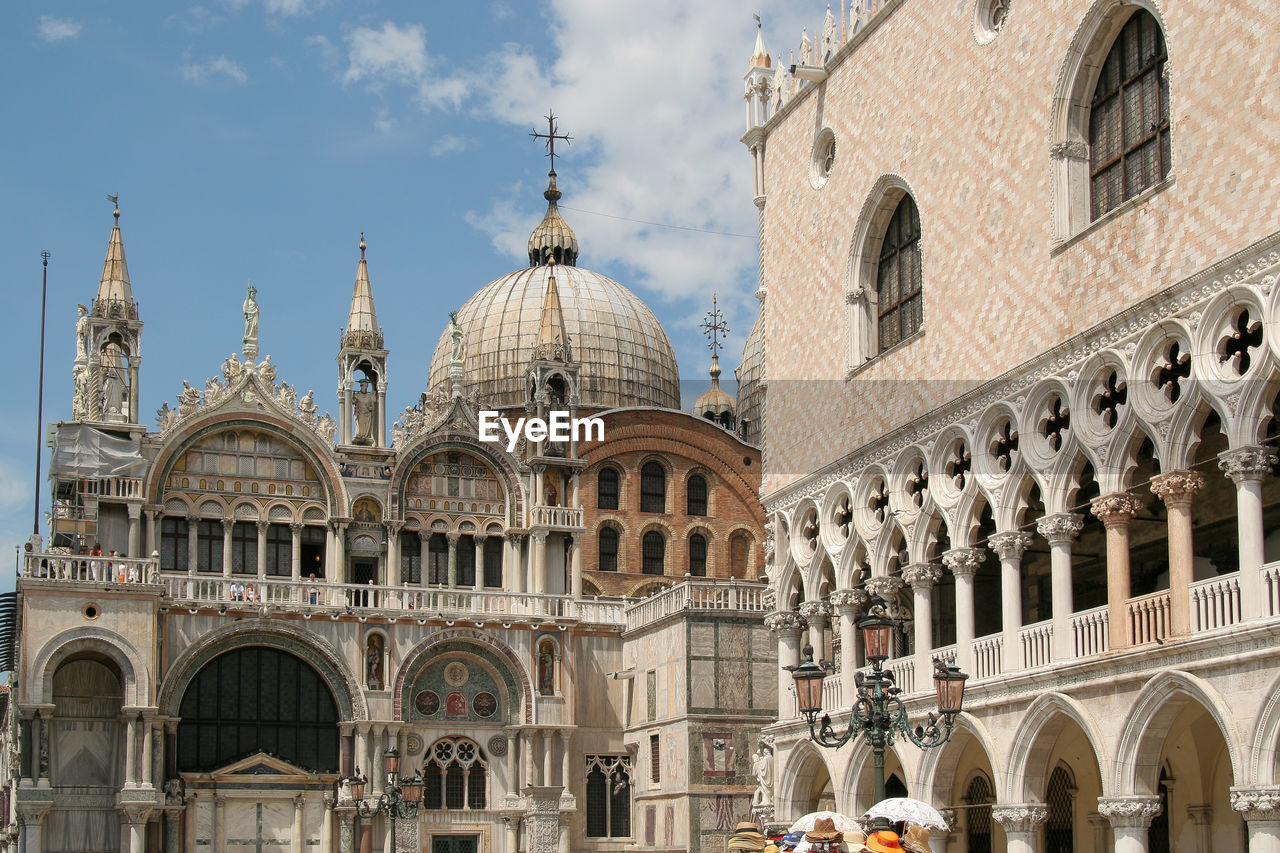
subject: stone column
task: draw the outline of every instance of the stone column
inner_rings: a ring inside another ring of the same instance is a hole
[[[1264,447],[1252,446],[1227,451],[1219,455],[1219,467],[1236,485],[1239,577],[1241,613],[1242,620],[1255,620],[1269,614],[1261,568],[1265,561],[1262,495],[1262,482],[1277,461],[1277,454]]]
[[[567,789],[570,778],[570,750],[571,732],[567,729],[561,729],[559,732],[559,737],[561,748],[561,776],[559,784]]]
[[[841,642],[841,659],[839,672],[841,681],[842,699],[844,705],[851,706],[856,693],[855,679],[861,639],[856,626],[856,620],[859,613],[865,610],[868,599],[867,593],[861,589],[844,589],[833,592],[829,598],[831,605],[836,608],[839,616],[839,630]]]
[[[385,770],[382,757],[385,750],[384,730],[380,727],[370,726],[368,737],[370,752],[368,777],[370,781],[371,798],[375,799],[385,790]]]
[[[225,808],[227,796],[215,793],[213,797],[214,805],[213,837],[211,850],[225,850],[227,845],[227,839],[225,821]]]
[[[798,665],[800,661],[800,636],[805,624],[804,620],[798,613],[787,611],[778,611],[765,616],[764,625],[778,636],[778,716],[780,720],[795,718],[796,710],[794,704],[785,698],[794,693],[793,680],[790,672],[781,667]]]
[[[333,571],[328,575],[328,580],[333,583],[346,583],[345,532],[347,525],[345,521],[331,520],[333,532]]]
[[[1071,618],[1073,611],[1071,549],[1083,526],[1083,515],[1069,513],[1059,513],[1042,517],[1037,523],[1037,530],[1051,545],[1051,610],[1054,640],[1054,659],[1065,660],[1075,656],[1074,642],[1071,627]]]
[[[257,565],[257,576],[260,581],[265,578],[267,557],[266,536],[269,526],[269,522],[262,520],[256,521],[257,539],[257,555],[256,559]]]
[[[942,568],[932,563],[917,563],[906,566],[902,574],[903,580],[911,586],[913,593],[913,637],[916,679],[917,686],[929,685],[933,674],[932,653],[933,646],[932,615],[932,588],[942,576]]]
[[[142,506],[140,502],[129,501],[127,505],[128,525],[128,556],[134,558],[146,556],[142,546],[141,523]]]
[[[831,605],[826,602],[813,600],[801,603],[799,609],[800,614],[808,625],[808,644],[813,647],[814,661],[826,660],[830,661],[831,657],[827,637],[827,631],[832,610]]]
[[[546,548],[547,532],[539,531],[531,534],[532,552],[532,574],[530,586],[530,591],[537,594],[542,594],[546,592]]]
[[[457,546],[461,535],[455,531],[450,531],[446,533],[446,538],[448,547],[447,558],[447,586],[450,588],[456,588],[458,584],[457,569]]]
[[[234,523],[234,518],[224,518],[220,520],[223,528],[222,568],[224,577],[230,577],[232,573],[232,538]]]
[[[137,777],[135,772],[137,713],[136,709],[125,708],[122,721],[125,726],[125,745],[124,758],[125,762],[124,773],[125,780],[124,787],[129,788],[134,788],[138,786]]]
[[[475,550],[473,587],[475,591],[481,591],[484,585],[483,581],[484,559],[484,546],[487,536],[482,532],[478,532],[473,536],[474,550]]]
[[[153,776],[153,717],[148,713],[144,711],[140,723],[142,735],[142,752],[140,782],[141,787],[154,787]]]
[[[305,849],[304,826],[303,818],[304,814],[305,800],[303,795],[299,793],[294,798],[294,805],[295,809],[293,819],[290,852],[295,853],[304,853]]]
[[[1129,522],[1143,507],[1142,501],[1131,493],[1119,492],[1096,498],[1092,501],[1091,512],[1102,521],[1106,529],[1109,649],[1129,648],[1133,641],[1129,624],[1128,601],[1131,597],[1129,551]]]
[[[1025,667],[1020,641],[1020,630],[1022,626],[1021,561],[1023,555],[1033,538],[1030,534],[1015,530],[996,533],[988,539],[988,545],[997,555],[1001,563],[1002,660],[1002,672],[1007,673],[1021,670]]]
[[[1114,853],[1147,853],[1148,830],[1151,820],[1161,812],[1160,798],[1156,796],[1125,796],[1123,797],[1098,797],[1099,813],[1108,819],[1112,827],[1114,838]]]
[[[320,829],[320,842],[319,853],[333,853],[333,819],[335,800],[331,794],[325,794],[323,800],[324,808],[322,822]]]
[[[340,813],[339,842],[339,847],[340,853],[355,853],[354,848],[354,814],[350,811],[344,810]]]
[[[50,807],[50,802],[38,802],[40,803],[20,804],[16,807],[22,824],[26,843],[20,846],[21,853],[43,853],[42,838],[42,829],[43,821]]]
[[[194,851],[198,850],[197,826],[199,805],[201,801],[197,793],[192,792],[187,795],[184,817],[184,851]]]
[[[505,540],[503,570],[504,583],[511,583],[515,592],[520,593],[525,592],[525,572],[521,564],[520,553],[520,546],[521,534],[508,531],[504,533]]]
[[[551,786],[554,752],[554,743],[552,739],[550,730],[542,730],[539,737],[542,755],[542,762],[540,782],[544,786]]]
[[[148,553],[159,550],[159,519],[161,510],[158,506],[154,508],[145,508],[144,511],[146,522],[144,537],[145,545],[146,543],[145,552]]]
[[[291,533],[291,577],[294,582],[301,582],[301,535],[304,525],[298,522],[294,522],[289,525]],[[298,599],[301,600],[302,593]]]
[[[146,853],[146,839],[145,835],[147,822],[145,814],[130,812],[122,815],[127,823],[129,843],[129,853]]]
[[[534,774],[533,735],[531,731],[526,730],[521,733],[521,762],[523,766],[524,776],[524,787],[527,788],[534,786]]]
[[[568,562],[571,581],[571,593],[576,598],[581,598],[583,593],[583,578],[581,565],[582,549],[582,536],[573,536],[569,541],[569,557]]]
[[[979,567],[986,558],[986,550],[979,548],[955,548],[943,553],[943,564],[950,570],[955,578],[955,597],[957,664],[962,671],[971,674],[975,673],[973,650],[975,630],[974,578]]]
[[[1048,813],[1047,806],[1038,802],[1013,805],[995,805],[992,809],[992,816],[1004,829],[1006,836],[1008,853],[1037,853],[1040,849],[1039,840],[1040,826],[1047,821]]]
[[[1194,827],[1195,839],[1195,849],[1190,853],[1213,853],[1212,836],[1213,808],[1211,804],[1191,805],[1187,810],[1189,819]]]
[[[361,766],[364,765],[366,778],[373,779],[373,773],[369,762],[368,741],[368,729],[366,725],[357,724],[355,731],[355,774],[359,775]]]
[[[188,539],[187,545],[188,549],[188,574],[194,576],[198,568],[198,533],[200,520],[199,516],[193,515],[189,515],[185,518],[188,524],[188,529],[187,533]],[[194,590],[190,590],[189,593],[194,596]]]
[[[396,587],[401,586],[403,581],[401,573],[402,569],[401,560],[400,533],[404,525],[404,521],[383,521],[387,532],[387,563],[386,582],[388,586]]]
[[[1234,787],[1229,790],[1232,809],[1240,813],[1247,824],[1249,853],[1280,853],[1280,786],[1250,788]]]
[[[37,728],[37,747],[32,757],[33,765],[33,772],[36,776],[36,786],[40,788],[51,788],[50,773],[50,758],[51,722],[54,706],[42,706],[36,710],[36,716],[33,721]]]
[[[1195,471],[1170,471],[1152,478],[1150,486],[1153,493],[1165,503],[1168,515],[1168,542],[1171,621],[1170,631],[1173,636],[1184,636],[1190,633],[1190,587],[1194,578],[1194,558],[1191,507],[1194,495],[1204,487],[1204,475]]]

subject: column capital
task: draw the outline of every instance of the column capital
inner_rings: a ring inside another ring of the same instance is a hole
[[[869,577],[863,584],[869,594],[878,596],[886,601],[891,601],[896,599],[898,592],[904,585],[904,580],[898,577],[888,576]]]
[[[1133,517],[1144,508],[1143,500],[1128,492],[1118,492],[1094,498],[1091,502],[1090,512],[1101,521],[1108,528],[1126,528]]]
[[[507,530],[502,533],[507,542],[518,545],[522,540],[525,534],[517,531]]]
[[[933,563],[915,563],[904,567],[901,578],[915,590],[919,589],[924,590],[930,589],[942,578],[942,568]]]
[[[462,535],[457,531],[449,531],[445,534],[447,542],[451,546],[456,546]]]
[[[1150,484],[1150,488],[1155,495],[1168,505],[1189,504],[1196,493],[1203,489],[1205,482],[1204,475],[1197,471],[1178,470],[1164,473],[1153,477]]]
[[[1269,473],[1278,460],[1277,454],[1267,447],[1259,446],[1244,446],[1219,453],[1218,468],[1238,485],[1245,482],[1260,480]]]
[[[256,523],[257,529],[260,534],[264,534],[267,532],[270,525],[270,522],[266,520],[258,520]]]
[[[830,604],[843,614],[848,611],[855,614],[864,610],[869,600],[869,594],[864,589],[839,589],[830,594],[829,598]]]
[[[1047,805],[1040,803],[1022,803],[1024,804],[996,805],[992,807],[992,818],[998,822],[1006,832],[1017,832],[1026,833],[1033,832],[1040,825],[1047,821],[1048,813]]]
[[[290,529],[293,534],[300,534],[305,526],[302,522],[291,522],[289,525]]]
[[[1123,796],[1119,797],[1098,797],[1098,812],[1110,822],[1113,828],[1147,829],[1154,817],[1161,813],[1162,808],[1159,796]]]
[[[301,793],[299,793],[294,796],[293,801],[295,810],[302,811],[305,805],[305,796]]]
[[[1082,514],[1072,513],[1059,513],[1044,516],[1037,521],[1037,532],[1051,544],[1068,544],[1074,541],[1082,530],[1084,518]]]
[[[797,635],[805,627],[806,623],[799,613],[788,611],[777,611],[767,615],[764,620],[765,626],[770,630],[780,635],[791,634]]]
[[[401,520],[384,520],[383,524],[386,528],[390,536],[397,536],[405,524],[405,521]]]
[[[997,555],[999,559],[1004,560],[1021,559],[1022,555],[1032,542],[1033,538],[1031,534],[1017,530],[998,532],[988,538],[988,545]]]
[[[1240,813],[1246,821],[1265,820],[1280,820],[1280,787],[1271,786],[1269,787],[1232,787],[1229,792],[1232,809]]]
[[[822,601],[809,600],[801,603],[799,607],[799,613],[807,621],[811,620],[815,618],[824,619],[829,618],[832,614],[832,607],[828,602]]]
[[[230,534],[234,526],[235,522],[234,518],[225,517],[220,519],[219,518],[225,533]]]
[[[986,558],[986,550],[978,548],[953,548],[943,553],[942,557],[944,565],[957,577],[965,576],[972,577]]]

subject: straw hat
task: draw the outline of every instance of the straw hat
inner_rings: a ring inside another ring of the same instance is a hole
[[[805,840],[810,842],[819,841],[817,842],[840,840],[843,834],[835,828],[834,820],[828,817],[817,818],[813,829],[805,833]]]
[[[727,844],[727,849],[731,851],[761,851],[768,844],[768,839],[760,833],[757,824],[751,821],[742,821],[737,824]]]
[[[906,832],[900,840],[902,848],[910,853],[933,853],[929,840],[930,834],[928,829],[917,825],[912,825],[907,828]]]
[[[880,830],[871,834],[866,840],[866,847],[875,853],[897,853],[904,850],[897,833],[890,830]]]

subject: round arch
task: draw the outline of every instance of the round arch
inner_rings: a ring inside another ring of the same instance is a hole
[[[123,681],[124,705],[145,706],[150,704],[153,678],[145,658],[129,640],[117,633],[93,626],[86,626],[62,632],[45,643],[34,656],[31,668],[33,676],[28,693],[31,704],[52,704],[53,676],[61,664],[77,655],[89,653],[100,654],[108,658],[119,668]]]
[[[400,453],[390,476],[391,488],[390,506],[385,510],[389,517],[403,517],[405,513],[405,493],[410,475],[419,463],[432,454],[453,449],[465,451],[482,459],[494,469],[505,493],[506,525],[513,528],[517,519],[523,518],[524,492],[519,486],[520,478],[507,454],[493,452],[493,447],[480,442],[475,434],[455,431],[425,432],[416,438]]]
[[[532,722],[532,683],[528,672],[510,646],[490,634],[467,628],[449,628],[435,633],[418,643],[408,651],[394,681],[393,690],[395,719],[404,721],[408,702],[412,699],[408,694],[417,675],[440,654],[460,651],[482,660],[497,672],[508,693],[507,699],[512,710],[515,724]],[[522,714],[515,714],[516,707],[524,709]]]
[[[967,712],[962,712],[956,719],[956,726],[950,741],[941,748],[923,750],[919,767],[917,787],[922,799],[943,803],[952,801],[951,792],[954,788],[960,760],[970,743],[975,744],[983,753],[993,778],[1002,778],[1005,772],[1000,763],[1001,752],[980,720]]]

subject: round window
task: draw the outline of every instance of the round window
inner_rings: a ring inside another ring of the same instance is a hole
[[[980,44],[989,44],[1002,29],[1008,17],[1011,0],[976,0],[975,5],[974,30],[975,39]]]
[[[825,185],[832,171],[836,157],[836,143],[834,132],[829,128],[823,128],[816,136],[812,154],[812,161],[810,173],[811,184],[816,189]]]
[[[101,612],[100,607],[95,603],[88,603],[83,606],[82,613],[85,618],[91,620],[98,618]]]

